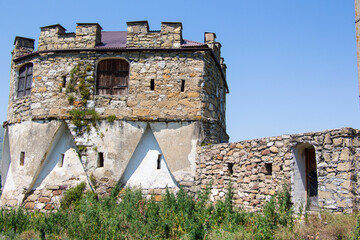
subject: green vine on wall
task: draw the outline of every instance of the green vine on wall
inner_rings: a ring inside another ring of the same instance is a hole
[[[70,80],[66,87],[67,98],[70,104],[76,108],[68,112],[71,118],[71,122],[75,125],[75,131],[78,136],[82,135],[85,131],[89,132],[92,126],[96,127],[96,121],[100,118],[98,113],[93,109],[87,109],[86,107],[87,101],[91,99],[95,90],[94,69],[92,65],[84,63],[83,61],[79,61],[75,67],[71,70],[70,75]]]
[[[71,70],[70,75],[70,80],[66,87],[66,91],[68,98],[69,104],[79,107],[80,106],[85,106],[88,100],[92,98],[95,88],[94,71],[92,64],[87,64],[80,60],[75,67]]]

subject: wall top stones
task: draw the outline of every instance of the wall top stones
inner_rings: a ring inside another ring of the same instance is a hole
[[[66,33],[66,29],[59,24],[41,27],[41,33],[40,33],[38,49],[39,51],[46,50],[66,49],[83,48],[93,48],[101,43],[101,33],[102,27],[97,23],[77,23],[76,32],[74,33]]]
[[[77,23],[76,32],[71,32],[67,33],[65,28],[59,24],[52,25],[41,27],[37,51],[34,51],[34,40],[21,37],[16,37],[14,45],[13,58],[14,62],[19,61],[31,56],[46,52],[81,51],[85,50],[98,51],[113,51],[122,52],[127,51],[150,50],[159,51],[163,50],[182,51],[209,51],[214,59],[225,80],[226,65],[221,57],[221,44],[215,41],[216,37],[215,33],[205,32],[204,37],[204,43],[183,39],[182,34],[182,22],[162,22],[160,31],[149,30],[149,25],[147,21],[133,21],[127,23],[127,31],[102,31],[102,27],[97,23]]]

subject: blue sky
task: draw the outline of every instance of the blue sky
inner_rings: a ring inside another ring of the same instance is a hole
[[[5,121],[8,98],[11,55],[15,36],[20,36],[38,39],[40,27],[59,23],[70,32],[75,31],[76,23],[87,22],[97,22],[106,30],[126,30],[126,21],[149,20],[150,30],[159,30],[162,21],[179,21],[183,23],[183,38],[203,42],[205,32],[215,32],[222,45],[222,54],[228,67],[227,78],[230,92],[227,96],[227,129],[231,141],[236,141],[262,137],[346,127],[360,128],[360,118],[357,75],[354,1],[344,0],[240,0],[206,1],[200,0],[166,1],[162,0],[146,1],[96,1],[70,0],[56,1],[52,0],[12,1],[1,0],[0,5],[0,25],[2,32],[0,40],[0,121]]]

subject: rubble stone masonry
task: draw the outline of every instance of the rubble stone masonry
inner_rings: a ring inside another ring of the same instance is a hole
[[[234,190],[234,201],[237,206],[246,210],[255,211],[261,210],[263,205],[285,184],[289,186],[292,192],[293,199],[297,195],[295,187],[297,179],[295,177],[298,161],[296,154],[297,147],[306,144],[315,148],[318,184],[318,208],[336,212],[359,210],[359,184],[360,174],[359,170],[360,150],[360,134],[359,130],[348,128],[339,129],[324,131],[264,138],[231,143],[210,145],[198,148],[197,175],[199,183],[203,189],[210,183],[212,187],[211,196],[214,200],[224,199],[230,182]],[[295,205],[296,209],[302,205]]]

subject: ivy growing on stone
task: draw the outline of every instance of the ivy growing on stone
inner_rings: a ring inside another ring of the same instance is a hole
[[[71,70],[70,75],[70,80],[66,88],[66,93],[68,94],[68,98],[69,104],[79,106],[83,106],[87,104],[87,100],[91,99],[95,89],[95,84],[93,67],[91,64],[87,64],[80,60],[75,67]]]
[[[79,61],[74,68],[70,71],[70,78],[69,82],[66,87],[67,99],[70,105],[72,105],[76,108],[68,112],[71,118],[71,122],[75,125],[75,131],[78,136],[83,134],[85,131],[89,132],[92,126],[96,127],[96,122],[99,118],[98,113],[93,109],[87,109],[86,107],[87,101],[91,99],[93,95],[95,89],[94,70],[92,65],[88,64],[83,61]]]

